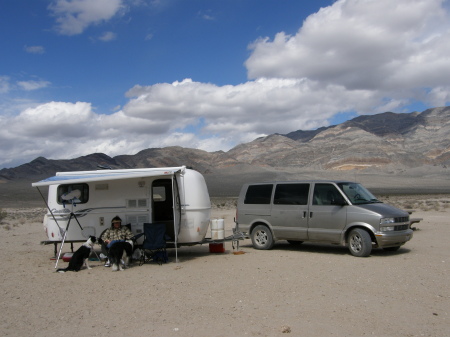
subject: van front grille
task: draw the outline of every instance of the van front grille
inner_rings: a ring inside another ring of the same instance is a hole
[[[395,226],[395,231],[400,231],[407,230],[409,227],[409,225],[397,225],[399,226]]]
[[[394,218],[394,222],[396,223],[409,222],[409,217],[407,216],[405,217],[398,217]]]

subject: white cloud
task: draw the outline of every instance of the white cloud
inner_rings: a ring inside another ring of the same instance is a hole
[[[75,35],[80,34],[88,27],[109,20],[117,14],[123,7],[122,0],[55,0],[49,5],[49,9],[56,18],[56,27],[57,32],[63,35]]]
[[[357,102],[362,109],[379,99],[368,92],[346,90],[342,87],[331,85],[325,88],[318,87],[316,82],[305,79],[261,79],[236,86],[219,86],[197,82],[187,79],[173,84],[158,84],[146,87],[136,86],[128,92],[130,100],[122,109],[110,115],[96,114],[90,103],[82,102],[73,103],[57,102],[50,102],[26,109],[18,115],[7,118],[2,122],[10,126],[0,137],[0,143],[7,142],[9,147],[0,147],[0,158],[31,160],[40,155],[50,158],[71,158],[99,151],[109,155],[130,154],[151,147],[162,147],[176,145],[213,151],[218,150],[227,150],[240,143],[249,141],[259,136],[277,132],[283,133],[299,129],[314,128],[328,124],[328,118],[338,111],[345,111],[350,107],[348,101]],[[6,161],[2,161],[0,166],[5,165]]]
[[[448,83],[447,75],[450,71],[449,53],[450,37],[450,26],[449,15],[442,6],[443,0],[340,0],[308,17],[295,35],[289,36],[282,32],[277,34],[273,39],[262,38],[251,44],[252,54],[246,62],[250,78],[268,77],[299,78],[305,77],[320,83],[341,85],[349,89],[364,89],[402,95],[401,91],[432,87]]]
[[[215,21],[216,19],[213,15],[211,10],[204,10],[206,11],[202,11],[198,12],[198,16],[207,21]]]
[[[368,91],[360,90],[348,90],[341,86],[334,85],[322,86],[315,81],[304,79],[261,79],[234,86],[230,85],[220,86],[196,82],[189,79],[179,82],[158,84],[146,87],[138,86],[131,89],[128,93],[130,100],[123,108],[124,113],[129,116],[156,121],[165,122],[175,128],[181,128],[186,125],[193,125],[201,118],[205,118],[206,124],[201,131],[210,134],[222,133],[231,134],[239,139],[238,134],[245,132],[265,133],[286,132],[301,128],[312,128],[326,124],[328,119],[339,111],[345,111],[357,108],[366,110],[380,99]]]
[[[47,87],[50,85],[50,82],[41,80],[39,81],[29,80],[31,81],[18,81],[17,84],[20,87],[24,90],[29,91],[37,90],[40,89]]]
[[[107,31],[109,32],[104,32],[99,38],[100,41],[107,42],[115,40],[117,37],[117,35],[113,32],[111,32]]]
[[[0,76],[0,94],[8,93],[9,92],[11,87],[10,82],[10,77],[8,76]]]
[[[45,48],[42,46],[25,46],[24,49],[27,53],[36,54],[44,54],[45,52]]]

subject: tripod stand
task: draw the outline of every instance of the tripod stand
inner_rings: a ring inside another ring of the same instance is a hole
[[[84,230],[77,218],[76,214],[73,211],[73,207],[76,206],[75,202],[80,199],[76,198],[78,197],[73,197],[73,198],[66,201],[69,201],[71,205],[71,209],[68,221],[65,229],[63,234],[63,238],[62,238],[60,247],[58,255],[56,260],[55,269],[56,269],[60,258],[64,243],[66,239],[68,230],[72,219],[75,219],[77,223],[81,230],[82,231]],[[96,252],[93,250],[98,259],[100,260]]]

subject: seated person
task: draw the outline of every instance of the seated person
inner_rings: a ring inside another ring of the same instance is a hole
[[[122,226],[122,221],[119,216],[115,216],[112,220],[111,224],[111,228],[107,229],[101,236],[103,243],[101,246],[102,253],[107,256],[109,255],[109,249],[115,242],[119,241],[130,240],[134,236],[130,229],[126,226]],[[110,265],[109,258],[104,267],[109,267]]]

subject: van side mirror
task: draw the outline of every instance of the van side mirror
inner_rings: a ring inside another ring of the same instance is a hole
[[[337,197],[333,200],[332,204],[338,206],[344,206],[348,205],[348,204],[344,198],[340,196],[338,197]]]

